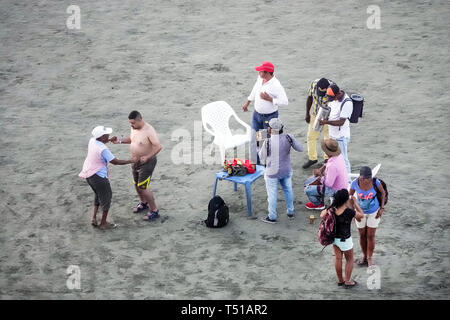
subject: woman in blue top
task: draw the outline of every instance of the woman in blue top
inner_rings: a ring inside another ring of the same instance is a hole
[[[359,206],[364,212],[364,217],[360,222],[356,221],[357,228],[360,234],[360,243],[363,254],[363,258],[357,260],[356,263],[361,266],[363,265],[370,266],[374,264],[372,258],[375,245],[375,233],[380,221],[380,218],[384,211],[385,195],[385,191],[379,180],[376,178],[376,185],[382,196],[381,201],[383,205],[380,204],[377,198],[377,192],[373,185],[372,172],[369,167],[364,166],[360,170],[360,177],[352,182],[349,193],[352,195],[356,192]]]

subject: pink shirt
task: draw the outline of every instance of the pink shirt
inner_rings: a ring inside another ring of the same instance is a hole
[[[89,178],[100,170],[104,165],[102,161],[101,155],[102,151],[107,148],[104,144],[100,144],[96,143],[96,139],[91,138],[89,142],[88,149],[88,154],[84,162],[82,170],[79,174],[79,177],[84,178]]]
[[[342,154],[336,156],[330,157],[326,164],[324,185],[335,190],[347,189],[348,185],[348,176],[344,158]]]

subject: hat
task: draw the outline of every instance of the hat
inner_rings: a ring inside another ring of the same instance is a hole
[[[339,93],[340,92],[340,88],[334,83],[330,85],[327,90],[326,94],[330,96],[334,96],[333,97]]]
[[[92,131],[92,136],[96,139],[106,134],[111,134],[113,130],[111,129],[113,128],[107,128],[103,126],[96,126]]]
[[[274,72],[274,65],[272,63],[265,61],[259,66],[255,67],[255,70],[258,71]]]
[[[339,147],[338,142],[332,139],[323,139],[321,143],[322,150],[329,156],[337,156],[342,153]]]
[[[365,178],[372,178],[372,171],[370,167],[364,166],[362,168],[361,166],[360,173],[360,177]]]
[[[283,127],[282,121],[278,118],[272,118],[269,122],[269,127],[275,130],[281,130]]]

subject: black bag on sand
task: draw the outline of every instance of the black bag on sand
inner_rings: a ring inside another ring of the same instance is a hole
[[[208,218],[204,221],[207,227],[214,228],[219,228],[223,227],[228,223],[229,219],[229,209],[222,198],[217,195],[211,199],[208,206]]]

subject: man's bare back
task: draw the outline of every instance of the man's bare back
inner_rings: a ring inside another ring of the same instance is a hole
[[[131,128],[130,137],[131,141],[130,148],[131,156],[140,158],[145,157],[149,159],[155,155],[157,151],[155,147],[160,145],[159,139],[155,130],[151,125],[145,122],[144,126],[140,129],[135,129]]]

